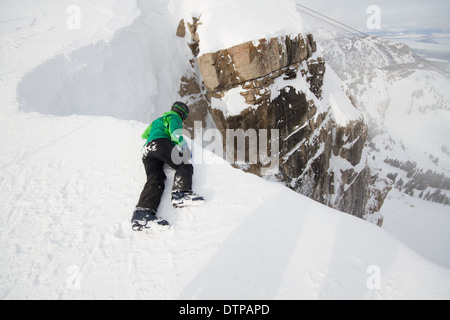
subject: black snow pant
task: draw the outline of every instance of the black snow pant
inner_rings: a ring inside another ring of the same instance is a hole
[[[186,158],[181,164],[176,164],[180,158],[176,159],[172,159],[172,152],[179,152],[172,149],[176,148],[173,142],[168,139],[157,139],[149,142],[144,148],[143,161],[147,177],[147,181],[141,194],[137,207],[140,208],[150,209],[152,212],[156,213],[160,204],[161,198],[164,192],[166,176],[164,172],[164,165],[166,164],[176,170],[174,177],[174,181],[172,191],[192,191],[192,185],[193,167]]]

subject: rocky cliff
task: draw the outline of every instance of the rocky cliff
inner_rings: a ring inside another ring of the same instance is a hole
[[[237,159],[239,144],[235,138],[223,140],[227,155],[233,155],[227,160],[244,170],[259,175],[273,174],[292,189],[329,206],[370,221],[381,226],[382,218],[378,212],[389,189],[388,183],[381,179],[369,169],[366,149],[367,127],[361,114],[347,101],[335,100],[335,94],[327,93],[323,96],[327,71],[327,67],[323,58],[318,51],[312,34],[289,35],[267,39],[260,39],[244,43],[212,53],[208,53],[198,56],[198,44],[201,40],[196,33],[196,28],[201,22],[197,19],[186,25],[191,34],[189,44],[195,59],[191,60],[192,72],[182,80],[180,95],[185,97],[199,116],[195,120],[211,118],[224,137],[231,132],[242,131],[246,144],[246,159]],[[340,102],[351,106],[353,116],[343,121],[339,119]],[[265,144],[268,144],[272,159],[277,158],[276,167],[273,171],[274,161],[267,161],[267,155],[260,156]],[[180,21],[177,36],[186,37],[184,21]],[[252,157],[251,153],[256,151],[260,157]],[[252,140],[254,131],[256,140]]]

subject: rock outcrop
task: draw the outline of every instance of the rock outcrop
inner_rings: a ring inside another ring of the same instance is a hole
[[[240,84],[265,77],[275,72],[294,65],[306,60],[311,57],[313,44],[310,36],[305,40],[299,35],[292,39],[288,36],[280,38],[264,39],[248,42],[236,46],[213,53],[208,53],[203,55],[198,58],[198,62],[205,84],[210,92],[223,91],[235,87]],[[275,74],[270,76],[273,78],[279,76]]]
[[[220,51],[199,56],[196,60],[198,66],[192,79],[202,79],[203,83],[188,85],[189,81],[185,81],[180,94],[185,92],[183,88],[191,86],[196,89],[189,90],[201,96],[202,106],[207,106],[216,126],[225,137],[230,130],[241,130],[245,133],[251,130],[263,130],[268,133],[267,142],[272,153],[277,152],[277,178],[296,191],[329,206],[370,221],[381,226],[382,218],[377,212],[380,208],[389,189],[388,185],[371,172],[367,164],[365,149],[367,138],[367,127],[362,117],[347,122],[344,126],[336,122],[332,108],[321,102],[326,65],[323,58],[319,55],[312,35],[304,36],[300,34],[294,37],[286,36],[247,42]],[[259,135],[258,147],[247,146],[246,161],[230,159],[235,165],[249,172],[260,175],[270,165],[260,159],[256,162],[250,160],[252,150],[262,149]],[[231,93],[242,102],[242,110],[227,112],[227,102]],[[189,46],[198,48],[194,43],[202,40],[193,36],[195,28],[190,28],[193,41]],[[237,146],[233,144],[232,155],[237,154]],[[231,148],[224,138],[224,148]],[[277,140],[273,139],[273,132],[277,133]],[[224,108],[215,107],[220,103]],[[274,142],[278,143],[275,149]]]

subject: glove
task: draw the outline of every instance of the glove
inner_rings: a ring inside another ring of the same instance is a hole
[[[188,144],[187,143],[182,147],[181,151],[183,159],[187,159],[188,160],[192,159],[192,153],[190,149],[189,148]]]

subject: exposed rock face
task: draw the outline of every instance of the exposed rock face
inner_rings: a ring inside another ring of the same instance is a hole
[[[198,58],[198,63],[208,90],[212,92],[220,90],[227,90],[247,81],[253,80],[264,77],[274,72],[303,61],[311,56],[311,45],[300,36],[293,39],[286,37],[282,39],[274,38],[269,40],[263,39],[258,41],[248,42],[223,50],[213,53],[208,53],[203,55]]]
[[[323,84],[323,76],[325,72],[325,63],[321,57],[311,58],[316,49],[316,45],[311,34],[305,39],[299,35],[292,40],[289,36],[280,38],[264,39],[244,43],[231,48],[212,53],[208,53],[198,57],[197,61],[205,84],[211,97],[221,98],[226,91],[241,85],[247,91],[242,93],[248,104],[255,105],[267,103],[269,99],[267,95],[271,93],[268,87],[273,84],[275,80],[281,77],[285,80],[295,79],[300,71],[302,77],[305,77],[310,85],[310,91],[320,98]]]
[[[221,131],[224,138],[230,129],[246,131],[252,129],[258,130],[267,129],[269,150],[279,150],[279,164],[277,177],[298,192],[329,206],[381,225],[382,215],[376,214],[389,190],[388,185],[371,173],[366,163],[367,157],[364,151],[367,139],[367,127],[363,119],[354,120],[343,126],[337,125],[331,110],[317,105],[317,101],[322,98],[322,89],[326,70],[324,60],[316,53],[316,46],[312,34],[304,37],[300,34],[293,38],[289,36],[248,42],[213,53],[207,53],[197,58],[198,68],[196,78],[202,78],[207,90],[185,80],[184,88],[192,87],[189,92],[204,92],[202,102],[207,105],[217,128]],[[222,101],[232,89],[237,89],[248,107],[241,110],[239,114],[229,114],[222,109],[212,107],[211,100]],[[246,165],[238,164],[244,170],[260,175],[266,163],[247,161]],[[296,79],[301,76],[308,86],[302,91],[290,84],[289,80]],[[278,149],[272,149],[271,130],[278,130]],[[248,161],[251,155],[248,146]],[[224,149],[228,147],[224,139]],[[192,36],[195,30],[190,28]]]
[[[202,121],[202,128],[211,127],[212,119],[209,111],[210,99],[197,63],[196,58],[199,52],[199,36],[197,32],[197,27],[202,24],[198,18],[193,18],[192,22],[185,22],[183,18],[179,23],[176,34],[179,37],[189,39],[187,43],[192,53],[192,59],[188,61],[191,67],[187,73],[180,79],[180,88],[178,92],[183,101],[189,105],[190,109],[190,115],[184,124],[185,128],[190,131],[191,137],[194,136],[194,121]]]

